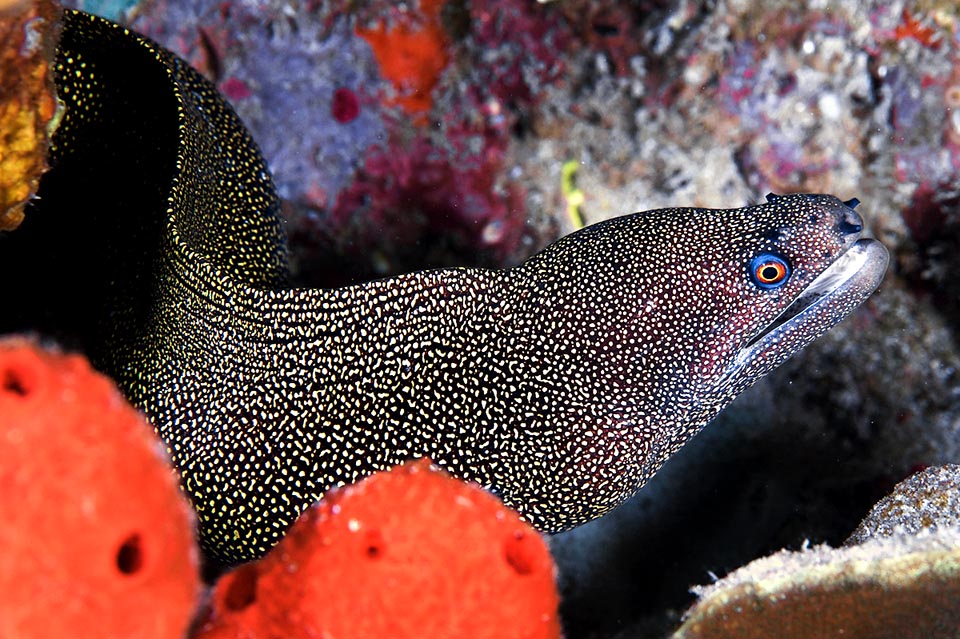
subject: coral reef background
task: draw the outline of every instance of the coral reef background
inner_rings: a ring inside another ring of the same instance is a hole
[[[891,249],[892,265],[882,289],[850,319],[749,391],[670,462],[634,500],[611,515],[551,541],[560,569],[563,623],[567,637],[664,636],[694,599],[688,589],[780,548],[799,549],[809,541],[840,545],[878,498],[915,469],[960,460],[960,395],[957,336],[960,325],[960,189],[960,11],[953,2],[755,2],[567,0],[538,4],[531,0],[366,2],[203,1],[157,0],[136,5],[77,1],[74,5],[116,18],[160,41],[207,73],[231,100],[264,150],[283,197],[299,278],[313,285],[334,284],[432,265],[452,264],[498,266],[514,263],[582,222],[660,206],[742,206],[770,192],[811,191],[858,198],[871,231]]]

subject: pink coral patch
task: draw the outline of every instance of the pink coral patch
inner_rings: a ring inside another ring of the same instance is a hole
[[[247,83],[235,77],[229,77],[220,83],[219,89],[231,100],[238,100],[247,98],[251,96],[253,92]]]
[[[359,101],[355,93],[349,89],[342,87],[334,91],[331,104],[331,111],[332,115],[337,122],[344,124],[351,122],[357,118],[360,110]]]

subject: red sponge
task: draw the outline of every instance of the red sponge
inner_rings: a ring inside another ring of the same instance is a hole
[[[163,447],[143,417],[125,402],[109,380],[94,372],[83,357],[40,350],[23,338],[0,340],[0,637],[7,639],[43,637],[182,638],[191,619],[198,591],[197,560],[191,511],[166,460]]]
[[[215,589],[210,612],[195,639],[334,637],[338,639],[454,637],[489,638],[554,638],[560,635],[553,563],[542,537],[514,513],[478,486],[464,483],[432,468],[426,459],[374,475],[350,487],[334,491],[300,517],[283,540],[263,560],[240,567],[222,577]]]

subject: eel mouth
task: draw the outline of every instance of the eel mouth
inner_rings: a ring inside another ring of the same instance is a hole
[[[753,338],[740,353],[738,360],[750,359],[771,349],[789,350],[784,359],[821,335],[848,315],[878,287],[886,270],[889,257],[886,248],[878,241],[871,239],[860,239],[842,254],[805,289],[776,319]]]

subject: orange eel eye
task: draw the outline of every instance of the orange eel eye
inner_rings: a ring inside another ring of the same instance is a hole
[[[782,258],[776,255],[768,253],[764,253],[752,259],[750,267],[750,275],[753,282],[762,289],[772,289],[777,288],[786,282],[790,274],[790,268],[787,262]]]

